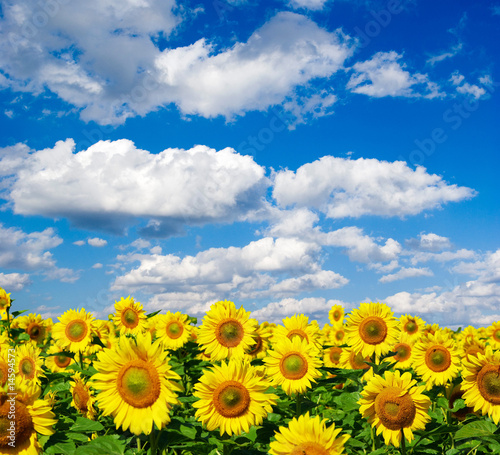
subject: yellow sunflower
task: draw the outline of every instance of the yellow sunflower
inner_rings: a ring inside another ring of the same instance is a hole
[[[307,389],[311,387],[311,383],[321,376],[319,369],[322,366],[321,353],[313,344],[309,344],[306,339],[302,339],[297,336],[292,339],[284,338],[275,344],[271,350],[268,350],[267,355],[263,360],[267,368],[267,374],[273,385],[280,385],[287,395],[291,395],[295,393],[304,393]]]
[[[340,358],[343,351],[343,348],[337,346],[333,346],[324,350],[323,361],[325,367],[336,368],[340,368]]]
[[[417,341],[422,335],[426,324],[424,320],[417,316],[413,316],[406,314],[401,316],[400,316],[399,320],[401,332],[406,333],[410,340],[413,342]]]
[[[344,446],[350,435],[346,434],[339,436],[342,430],[340,427],[336,429],[334,423],[330,426],[326,428],[326,419],[321,420],[320,416],[310,417],[309,412],[296,418],[289,422],[288,427],[280,427],[278,432],[275,433],[275,440],[270,443],[269,455],[302,455],[306,454],[325,455],[341,455],[344,451]]]
[[[302,314],[284,318],[283,321],[283,325],[277,325],[273,331],[272,342],[274,344],[285,337],[291,339],[297,337],[305,340],[310,344],[314,344],[317,349],[321,349],[321,331],[315,320],[309,323],[309,318]]]
[[[93,406],[95,402],[95,398],[93,392],[90,388],[84,381],[80,373],[76,372],[70,379],[71,383],[70,391],[72,395],[72,400],[71,405],[81,413],[85,417],[89,419],[94,420],[96,412]]]
[[[445,385],[457,377],[460,371],[461,363],[460,353],[456,347],[455,341],[447,334],[439,330],[433,335],[429,334],[422,338],[414,345],[413,352],[413,368],[416,374],[422,378],[426,383],[428,390],[435,385]]]
[[[127,298],[121,298],[120,301],[115,301],[115,313],[112,319],[116,327],[119,331],[120,335],[136,335],[145,331],[146,329],[147,318],[145,312],[141,303],[135,302],[132,297],[128,296]]]
[[[272,335],[272,327],[267,324],[261,324],[257,326],[254,338],[254,343],[245,353],[245,358],[250,361],[254,359],[263,358],[266,356],[267,351],[270,347],[270,339]]]
[[[341,305],[333,305],[328,314],[330,323],[333,325],[337,323],[343,324],[344,314],[344,307]]]
[[[10,368],[8,361],[9,360],[8,355],[8,349],[4,349],[0,351],[0,391],[4,389],[2,388],[6,385],[9,378],[9,366]]]
[[[43,357],[41,357],[41,350],[36,345],[31,342],[19,345],[16,347],[16,359],[17,373],[22,379],[27,381],[28,385],[29,393],[33,394],[41,386],[40,378],[45,376],[42,369],[43,363]]]
[[[413,359],[413,352],[414,340],[415,338],[410,336],[406,331],[402,331],[397,342],[390,350],[397,353],[392,357],[392,361],[398,362],[394,366],[394,368],[402,370],[410,369],[412,365]]]
[[[254,338],[258,322],[254,319],[250,319],[250,312],[245,311],[243,307],[236,309],[235,304],[228,300],[217,302],[213,304],[205,315],[202,323],[198,330],[198,336],[197,341],[201,348],[209,356],[212,361],[224,360],[233,357],[243,358],[246,351],[250,349],[255,342]]]
[[[6,293],[4,289],[0,287],[0,311],[5,311],[10,307],[11,303],[10,293]]]
[[[70,356],[68,351],[65,351],[61,348],[56,345],[53,345],[48,349],[47,354],[48,354],[45,358],[45,366],[53,372],[63,372],[67,371],[66,367],[75,363],[74,359]]]
[[[461,387],[464,392],[463,397],[466,405],[474,408],[475,412],[480,410],[482,414],[490,416],[497,426],[500,421],[500,351],[493,351],[489,345],[485,353],[472,356],[463,362],[462,379]]]
[[[371,358],[367,356],[363,356],[360,352],[357,352],[350,348],[343,348],[341,353],[339,359],[338,367],[344,369],[365,370],[365,373],[363,373],[362,380],[367,381],[373,377],[373,368],[366,362],[372,362]],[[377,361],[379,360],[375,359]]]
[[[464,392],[462,389],[461,384],[455,384],[457,385],[450,384],[446,389],[446,396],[448,400],[450,410],[454,408],[456,400],[463,399]],[[462,408],[455,412],[451,413],[452,417],[456,418],[457,420],[462,421],[466,418],[468,414],[474,413],[474,409],[470,406],[465,406],[467,407]]]
[[[199,399],[192,405],[197,409],[195,415],[211,432],[218,428],[221,436],[226,433],[230,436],[234,434],[238,435],[244,432],[248,433],[251,426],[261,424],[268,413],[272,412],[272,406],[276,404],[277,396],[266,391],[269,387],[269,382],[260,375],[255,367],[238,359],[230,359],[228,363],[222,362],[220,366],[213,366],[210,370],[206,371],[194,387],[195,391],[193,395]]]
[[[18,390],[15,396],[0,392],[0,419],[2,431],[0,433],[0,453],[7,455],[38,455],[41,451],[41,447],[38,441],[38,434],[49,436],[54,433],[53,426],[57,421],[51,407],[47,401],[37,399],[38,395],[31,395],[27,394],[22,390]],[[16,417],[11,419],[12,414]]]
[[[179,312],[173,313],[169,311],[163,315],[159,315],[156,324],[156,335],[163,343],[165,349],[172,350],[177,350],[186,344],[189,340],[191,335],[190,327],[188,320],[188,315]]]
[[[135,435],[150,434],[154,423],[160,429],[170,422],[170,411],[173,405],[178,403],[176,393],[182,389],[174,380],[180,380],[180,376],[171,370],[168,356],[159,340],[152,343],[150,333],[140,334],[135,338],[120,337],[120,343],[113,349],[105,349],[97,354],[97,361],[93,364],[98,373],[92,376],[93,387],[100,391],[97,399],[99,408],[103,411],[103,415],[113,415],[116,428],[121,427],[124,431],[128,429]]]
[[[346,342],[354,351],[359,352],[364,356],[371,356],[374,354],[378,357],[389,352],[397,341],[399,335],[398,320],[394,317],[392,312],[388,306],[384,304],[370,302],[372,303],[361,303],[359,309],[353,309],[350,313],[349,318],[346,324]]]
[[[58,318],[60,322],[53,325],[52,330],[52,335],[56,342],[61,348],[65,348],[74,353],[78,353],[84,351],[87,346],[91,343],[94,324],[94,318],[92,314],[86,312],[85,309],[77,310],[70,309]]]
[[[375,427],[377,435],[382,434],[386,445],[391,444],[395,447],[399,447],[403,435],[410,443],[413,439],[413,430],[424,430],[426,423],[432,419],[428,414],[428,410],[431,404],[431,400],[423,394],[426,386],[415,386],[416,382],[409,371],[402,374],[397,369],[395,372],[386,371],[383,377],[376,375],[367,383],[361,393],[362,397],[359,401],[360,406],[359,411],[363,417],[368,419],[368,423]]]
[[[31,340],[37,343],[42,343],[50,330],[51,326],[47,321],[42,319],[41,315],[30,314],[26,316],[20,316],[13,321],[12,327],[22,329],[29,335]]]
[[[486,335],[488,344],[494,349],[496,350],[500,349],[500,321],[492,323],[489,327],[486,328]]]

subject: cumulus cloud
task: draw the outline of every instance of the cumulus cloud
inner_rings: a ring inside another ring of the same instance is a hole
[[[324,5],[326,4],[328,0],[289,0],[289,3],[292,8],[299,9],[303,8],[306,9],[315,11],[323,9]]]
[[[74,142],[69,139],[57,143],[53,148],[33,152],[24,158],[23,165],[17,163],[14,171],[10,160],[6,163],[4,172],[16,172],[15,180],[11,180],[8,197],[15,213],[26,215],[40,215],[48,217],[65,217],[78,226],[120,232],[136,219],[149,219],[149,223],[143,230],[143,235],[166,236],[178,232],[184,224],[231,221],[261,206],[267,183],[264,169],[253,161],[252,157],[240,155],[230,148],[218,151],[199,145],[188,150],[176,149],[167,149],[157,154],[139,149],[129,140],[99,142],[85,150],[74,154]],[[4,160],[0,159],[0,174],[4,168]]]
[[[418,239],[410,239],[406,241],[406,245],[413,249],[424,251],[429,251],[434,252],[442,250],[451,248],[451,244],[450,240],[446,237],[440,236],[434,233],[420,233]]]
[[[411,264],[416,264],[422,262],[436,261],[437,262],[445,262],[454,261],[460,259],[471,259],[476,257],[477,253],[472,250],[465,249],[461,249],[456,251],[444,251],[439,253],[421,252],[416,253],[411,259]]]
[[[107,245],[107,241],[103,239],[99,238],[95,237],[97,238],[89,238],[87,241],[90,246],[97,247],[103,247]]]
[[[24,273],[0,273],[0,286],[8,293],[21,290],[31,284],[31,281],[28,274]]]
[[[405,268],[403,267],[395,273],[391,274],[385,275],[378,280],[382,283],[387,283],[403,279],[412,277],[433,276],[433,272],[427,268]]]
[[[394,51],[390,52],[377,52],[370,60],[355,63],[352,68],[354,72],[351,76],[347,84],[347,88],[356,93],[364,94],[376,98],[388,96],[397,97],[420,97],[433,98],[440,95],[437,85],[429,80],[428,75],[417,73],[412,74],[405,69],[406,65],[398,61],[403,57]]]
[[[457,202],[475,196],[476,192],[470,188],[447,184],[440,176],[427,173],[425,168],[419,166],[413,171],[404,161],[391,162],[362,158],[355,160],[326,156],[318,160],[301,166],[296,172],[285,170],[277,172],[274,176],[273,196],[279,205],[284,207],[288,206],[317,208],[331,218],[359,217],[363,215],[394,216],[403,217],[407,215],[415,215],[426,210],[439,208],[447,202]]]

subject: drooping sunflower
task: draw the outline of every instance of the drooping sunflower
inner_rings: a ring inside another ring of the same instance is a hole
[[[84,351],[89,344],[91,343],[94,323],[94,318],[92,314],[86,312],[85,309],[77,310],[70,309],[58,318],[60,322],[53,325],[52,330],[52,335],[56,342],[61,348],[65,348],[74,353],[78,353]]]
[[[65,372],[67,366],[75,363],[69,352],[64,350],[56,345],[53,345],[48,349],[47,354],[48,354],[45,358],[45,366],[53,372]]]
[[[38,395],[32,395],[28,394],[23,390],[18,390],[15,396],[8,396],[5,392],[0,392],[0,420],[1,424],[0,439],[0,453],[4,454],[29,455],[36,455],[41,453],[41,447],[38,441],[38,434],[49,436],[54,433],[53,426],[57,421],[51,407],[47,401],[37,399]],[[9,422],[14,422],[13,430],[16,434],[11,437],[11,433],[10,429],[13,424]],[[14,414],[15,418],[11,420],[9,416]]]
[[[446,396],[448,400],[448,405],[450,410],[454,408],[455,402],[459,399],[463,399],[464,390],[463,391],[460,383],[455,385],[451,383],[446,389]],[[466,418],[468,414],[474,413],[474,409],[470,406],[465,406],[467,407],[462,408],[455,412],[451,412],[452,417],[456,418],[457,420],[462,421]]]
[[[386,445],[391,444],[399,448],[403,433],[406,440],[410,442],[413,440],[413,430],[424,430],[426,423],[432,419],[427,413],[432,401],[423,393],[425,386],[415,386],[416,382],[409,371],[401,374],[400,370],[394,372],[386,371],[383,377],[376,375],[367,383],[361,393],[362,397],[359,401],[360,406],[359,411],[363,417],[368,419],[368,423],[375,427],[377,435],[382,434]]]
[[[399,320],[401,332],[406,333],[410,340],[413,342],[417,341],[422,335],[424,329],[426,325],[425,321],[419,317],[406,314],[400,316]]]
[[[34,394],[41,384],[40,379],[45,375],[42,368],[43,364],[43,357],[40,355],[41,351],[33,342],[28,342],[28,343],[16,346],[16,359],[17,373],[23,380],[27,381],[28,393]]]
[[[481,411],[483,415],[489,415],[498,426],[500,419],[500,351],[493,351],[491,347],[487,346],[485,354],[477,354],[477,356],[472,356],[463,362],[462,379],[461,389],[464,391],[463,398],[467,406],[473,407],[474,411]]]
[[[317,349],[321,349],[321,332],[319,327],[315,321],[309,322],[309,318],[302,314],[296,314],[291,317],[287,317],[282,321],[283,325],[277,325],[273,331],[272,342],[273,344],[285,337],[292,339],[296,337],[306,340],[310,344],[314,344]]]
[[[31,340],[37,343],[42,343],[50,330],[52,324],[47,321],[42,319],[41,315],[31,314],[25,316],[20,316],[13,321],[12,328],[21,328],[29,335]]]
[[[263,358],[266,356],[266,352],[270,347],[270,340],[273,331],[272,327],[267,324],[261,324],[257,326],[254,338],[254,343],[245,353],[245,358],[250,361],[254,359]]]
[[[267,355],[263,360],[267,368],[267,374],[273,385],[280,385],[287,395],[291,395],[297,393],[301,394],[311,387],[311,383],[321,376],[319,369],[322,365],[321,354],[314,344],[310,344],[304,339],[295,336],[293,339],[285,338],[273,345],[273,349],[267,351]]]
[[[136,335],[146,330],[146,322],[147,318],[141,302],[135,302],[131,295],[126,298],[121,297],[120,301],[115,301],[115,313],[112,319],[116,327],[119,331],[120,335]]]
[[[198,330],[198,336],[197,341],[200,347],[211,360],[215,361],[222,360],[234,357],[243,358],[246,351],[249,350],[254,343],[254,338],[258,322],[254,319],[250,319],[250,312],[245,311],[243,307],[236,309],[234,302],[225,300],[214,303],[204,317],[201,325]]]
[[[85,383],[80,373],[76,372],[70,379],[71,383],[70,391],[72,395],[72,400],[71,405],[81,413],[85,417],[89,419],[94,420],[96,413],[94,407],[95,399],[94,394],[87,383]]]
[[[384,304],[371,302],[372,303],[361,303],[359,309],[353,309],[350,314],[346,324],[346,342],[354,351],[359,352],[364,356],[371,356],[374,354],[378,357],[387,353],[397,341],[399,334],[399,323],[388,306]]]
[[[367,356],[363,356],[360,352],[356,352],[356,351],[350,348],[343,348],[340,356],[339,361],[338,367],[344,369],[365,370],[365,373],[363,373],[362,380],[367,381],[373,377],[373,369],[367,362],[372,362],[371,358]],[[379,359],[375,359],[376,361]]]
[[[318,455],[341,455],[344,451],[344,445],[351,435],[345,434],[339,436],[342,430],[341,428],[336,428],[333,422],[330,427],[326,427],[326,419],[321,420],[320,416],[310,417],[309,412],[305,414],[293,419],[289,423],[287,427],[280,427],[278,432],[275,433],[275,440],[270,443],[269,455],[301,455],[305,454]]]
[[[190,331],[191,327],[188,322],[188,315],[179,312],[173,313],[169,311],[163,315],[159,315],[156,324],[156,335],[163,343],[165,349],[172,350],[177,350],[186,344],[189,340],[191,335]]]
[[[168,361],[168,356],[159,340],[152,343],[150,333],[140,334],[135,338],[120,337],[119,345],[112,349],[105,349],[97,354],[97,361],[93,364],[99,373],[92,376],[93,388],[100,391],[97,396],[98,406],[103,411],[103,415],[113,415],[116,428],[121,427],[124,431],[128,429],[135,435],[151,433],[154,423],[160,429],[170,422],[170,411],[173,405],[178,403],[176,393],[182,389],[175,381],[180,380],[179,375],[172,371]]]
[[[344,307],[341,305],[336,304],[338,305],[333,305],[328,314],[329,320],[332,325],[339,323],[341,324],[343,323],[344,315]]]
[[[435,385],[445,385],[457,377],[460,371],[461,363],[460,354],[455,342],[448,334],[439,330],[433,335],[429,334],[420,339],[414,346],[413,351],[413,368],[416,374],[422,378],[426,383],[428,390]]]
[[[230,435],[234,434],[238,435],[244,432],[248,433],[251,426],[261,424],[268,413],[272,412],[272,406],[276,404],[277,396],[266,391],[269,387],[269,382],[260,375],[256,368],[238,359],[230,359],[228,363],[222,362],[220,366],[214,366],[203,374],[199,381],[194,387],[195,391],[193,395],[199,399],[192,405],[197,409],[195,415],[210,431],[219,429],[221,437],[224,433]]]

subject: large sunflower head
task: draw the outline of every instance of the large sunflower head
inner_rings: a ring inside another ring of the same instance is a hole
[[[136,338],[120,337],[120,342],[112,349],[105,349],[97,354],[97,361],[93,364],[98,373],[92,376],[93,387],[100,391],[97,397],[98,404],[104,415],[112,415],[116,426],[125,430],[129,429],[133,434],[150,434],[154,423],[160,429],[170,422],[170,411],[173,405],[178,403],[176,393],[182,389],[175,381],[180,380],[180,376],[171,370],[168,356],[160,340],[152,343],[150,333],[140,334]]]
[[[201,348],[214,361],[222,360],[234,357],[243,358],[246,352],[252,347],[257,327],[257,321],[254,319],[250,319],[250,312],[245,311],[243,307],[236,309],[234,302],[225,300],[214,303],[204,317],[201,325],[198,330],[198,336],[197,341]]]
[[[425,381],[429,390],[435,385],[445,385],[459,375],[461,364],[460,351],[457,349],[456,342],[447,334],[439,330],[433,335],[429,334],[423,337],[414,345],[413,352],[413,366],[415,373]]]
[[[94,407],[95,398],[93,392],[83,379],[80,373],[76,372],[72,377],[70,391],[72,395],[72,400],[71,404],[80,414],[89,419],[94,420],[96,413]]]
[[[398,320],[394,317],[392,312],[386,304],[373,303],[361,303],[359,309],[353,309],[350,313],[349,318],[346,324],[346,341],[354,351],[359,352],[364,356],[380,356],[389,352],[397,341],[399,335]]]
[[[279,325],[273,330],[272,344],[273,344],[285,337],[291,339],[298,338],[305,341],[310,344],[314,344],[317,349],[321,349],[321,331],[316,321],[309,322],[309,318],[302,314],[284,318],[283,321],[283,326]]]
[[[474,408],[474,411],[481,411],[483,415],[489,415],[498,426],[500,419],[500,351],[493,351],[489,345],[485,353],[472,356],[463,362],[462,381],[461,387],[464,392],[463,397],[466,405]]]
[[[291,395],[297,393],[301,394],[311,387],[312,383],[322,375],[319,369],[322,366],[321,353],[313,344],[309,344],[306,340],[296,337],[292,339],[285,338],[273,345],[273,349],[267,351],[267,356],[263,360],[267,368],[267,374],[273,384],[280,385],[287,395]]]
[[[119,331],[120,335],[136,335],[145,331],[146,329],[146,322],[147,318],[145,312],[141,303],[135,302],[132,297],[128,296],[127,298],[121,298],[120,301],[115,301],[115,312],[112,319],[116,327]]]
[[[359,402],[360,406],[359,411],[376,430],[377,435],[382,433],[386,445],[391,444],[398,448],[403,435],[410,443],[413,439],[413,430],[424,430],[426,422],[431,419],[427,412],[431,404],[431,400],[423,394],[425,386],[415,386],[416,382],[408,371],[402,374],[398,370],[394,372],[386,371],[383,377],[376,375],[368,382],[361,393],[362,397]]]
[[[92,314],[86,312],[85,309],[77,310],[70,309],[58,318],[60,322],[56,323],[52,328],[52,335],[56,342],[61,348],[65,348],[74,353],[78,353],[84,351],[91,342],[94,324],[94,318]]]
[[[342,430],[341,428],[336,428],[333,422],[331,426],[326,427],[326,419],[321,420],[320,416],[310,417],[309,412],[296,418],[292,418],[287,427],[280,427],[278,432],[275,435],[275,440],[270,443],[269,455],[341,455],[344,451],[344,446],[350,435],[346,434],[339,436]]]
[[[169,311],[164,315],[159,315],[155,326],[156,330],[155,331],[157,337],[162,340],[165,349],[176,350],[180,348],[190,340],[191,332],[191,327],[188,321],[188,316],[179,312],[173,313]]]
[[[268,413],[272,412],[272,406],[276,404],[277,395],[265,392],[269,387],[268,381],[264,379],[257,369],[249,364],[238,359],[230,359],[228,363],[222,362],[220,366],[214,366],[203,374],[199,381],[194,387],[195,391],[193,395],[200,399],[192,405],[197,409],[195,415],[210,431],[218,428],[221,436],[225,433],[229,435],[235,434],[248,433],[251,426],[261,424]]]

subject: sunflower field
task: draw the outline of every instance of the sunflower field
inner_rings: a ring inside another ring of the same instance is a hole
[[[146,314],[141,304],[129,296],[116,301],[108,320],[98,320],[85,309],[68,310],[55,321],[17,309],[10,294],[0,287],[0,454],[153,455],[250,455],[423,454],[500,454],[500,321],[483,328],[468,327],[455,331],[427,323],[417,316],[403,315],[397,318],[385,303],[363,303],[345,315],[342,306],[334,305],[329,312],[329,323],[322,327],[301,313],[285,319],[279,324],[255,321],[246,310],[227,300],[214,303],[200,321],[179,312]]]

